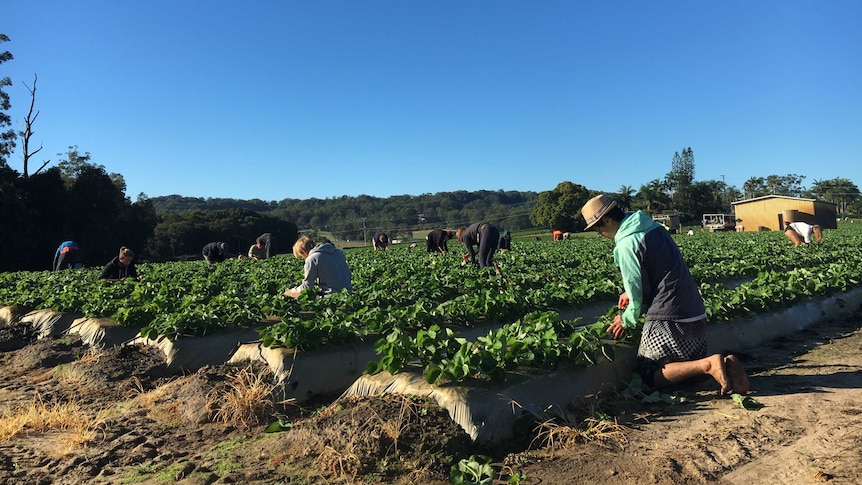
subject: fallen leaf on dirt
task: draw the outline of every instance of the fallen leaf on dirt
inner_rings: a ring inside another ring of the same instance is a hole
[[[753,411],[759,410],[765,406],[756,400],[748,396],[744,396],[737,393],[731,395],[733,400],[746,410]]]

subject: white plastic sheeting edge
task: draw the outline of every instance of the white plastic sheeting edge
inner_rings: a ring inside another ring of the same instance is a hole
[[[554,407],[561,407],[582,397],[615,385],[620,380],[627,381],[635,367],[635,349],[618,348],[613,362],[605,361],[596,366],[584,367],[562,365],[552,372],[531,372],[517,375],[504,386],[496,386],[487,384],[442,386],[427,384],[420,372],[407,372],[396,374],[382,373],[375,376],[362,375],[341,397],[354,396],[368,396],[386,393],[403,393],[431,398],[449,412],[450,417],[464,429],[475,442],[501,443],[512,438],[516,421],[525,410],[539,417]],[[768,340],[793,333],[820,322],[850,316],[862,306],[862,287],[847,292],[762,315],[743,321],[713,324],[708,327],[710,352],[737,351],[755,347]]]
[[[290,349],[265,347],[258,343],[240,345],[229,361],[233,363],[248,361],[264,361],[275,374],[275,381],[281,383],[280,396],[286,400],[290,399],[299,404],[316,396],[327,395],[338,395],[351,385],[364,371],[368,363],[378,358],[373,348],[374,341],[361,341],[354,344],[331,346],[313,352],[300,352]]]
[[[207,365],[219,365],[229,361],[236,350],[246,342],[252,341],[260,337],[254,328],[244,327],[237,327],[222,330],[208,335],[185,338],[179,338],[173,341],[163,337],[152,339],[142,337],[138,335],[130,340],[129,344],[138,344],[151,345],[159,348],[164,354],[168,369],[196,370]]]

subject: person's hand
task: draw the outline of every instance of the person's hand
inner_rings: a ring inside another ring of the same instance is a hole
[[[622,318],[620,315],[616,315],[612,323],[608,327],[607,331],[614,339],[618,339],[622,337],[625,333],[625,329],[622,323]]]
[[[620,296],[618,302],[618,308],[621,310],[625,310],[629,304],[630,300],[627,294],[628,293],[623,292]]]
[[[288,289],[284,291],[284,296],[287,296],[295,299],[299,297],[300,296],[300,292],[295,291],[292,289]]]

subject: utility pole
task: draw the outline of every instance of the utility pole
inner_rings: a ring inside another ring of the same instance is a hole
[[[367,246],[367,237],[366,233],[367,229],[366,222],[366,218],[363,218],[362,223],[363,221],[363,241],[365,246]]]

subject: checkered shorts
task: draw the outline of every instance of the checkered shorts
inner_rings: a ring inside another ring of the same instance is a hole
[[[643,328],[637,355],[638,369],[644,382],[653,385],[653,373],[669,362],[675,362],[695,360],[707,357],[707,342],[706,321],[702,320],[695,322],[682,322],[647,320]]]

